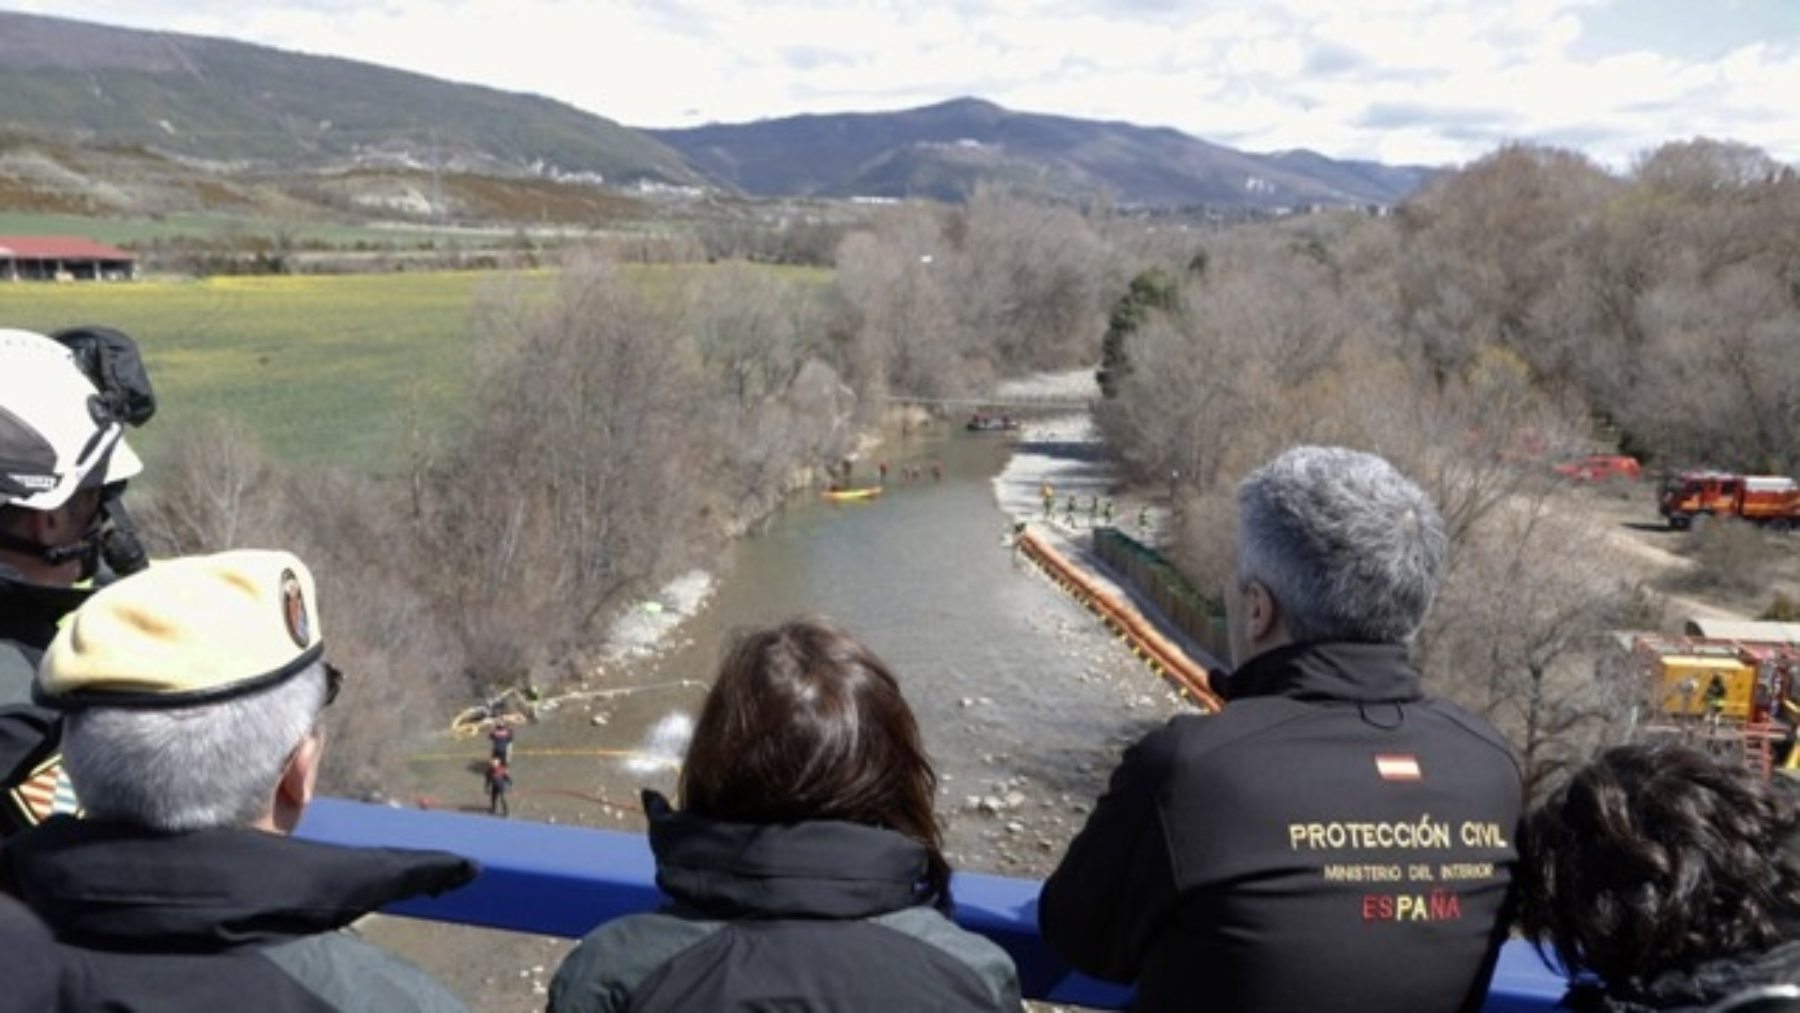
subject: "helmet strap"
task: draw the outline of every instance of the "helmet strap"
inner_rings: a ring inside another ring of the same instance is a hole
[[[82,580],[92,576],[99,560],[102,530],[97,518],[95,523],[74,542],[55,546],[43,544],[8,531],[0,530],[0,547],[24,555],[32,556],[51,566],[59,566],[78,559],[82,561]]]

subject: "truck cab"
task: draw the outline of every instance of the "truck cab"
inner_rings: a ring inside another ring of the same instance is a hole
[[[1744,479],[1738,475],[1720,472],[1689,471],[1668,476],[1663,482],[1658,497],[1659,511],[1672,529],[1686,530],[1698,516],[1734,516],[1738,514],[1743,492]]]

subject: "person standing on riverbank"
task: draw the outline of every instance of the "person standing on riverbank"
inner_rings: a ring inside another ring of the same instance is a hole
[[[1497,730],[1478,717],[1424,694],[1409,652],[1443,574],[1448,541],[1437,509],[1417,486],[1379,457],[1337,448],[1297,447],[1256,470],[1240,484],[1237,569],[1226,587],[1228,627],[1237,671],[1213,683],[1229,704],[1217,714],[1177,717],[1127,750],[1107,789],[1043,890],[1038,914],[1046,942],[1079,969],[1105,979],[1137,982],[1137,1010],[1212,1008],[1240,1011],[1473,1011],[1482,1005],[1505,932],[1523,791],[1520,767]]]
[[[499,757],[490,758],[485,774],[485,785],[490,804],[489,813],[509,818],[510,812],[508,795],[512,787],[512,779],[508,764]]]
[[[491,729],[488,736],[490,743],[490,758],[505,764],[510,764],[515,735],[511,723],[506,719],[506,715],[497,713],[494,717]]]

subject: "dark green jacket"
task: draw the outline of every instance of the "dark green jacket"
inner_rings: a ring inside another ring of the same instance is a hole
[[[654,1013],[678,1010],[884,1011],[888,1013],[954,1013],[958,1011],[1018,1011],[1021,1007],[1015,965],[995,943],[959,927],[918,895],[925,868],[924,847],[892,831],[832,820],[770,827],[721,823],[671,811],[660,795],[645,793],[659,886],[675,903],[659,913],[620,917],[589,934],[558,969],[551,986],[549,1008],[556,1013]]]

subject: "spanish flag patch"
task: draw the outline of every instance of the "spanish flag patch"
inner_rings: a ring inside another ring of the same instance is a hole
[[[1422,771],[1416,756],[1409,754],[1376,754],[1375,762],[1378,773],[1382,780],[1393,782],[1416,782],[1422,780]]]

